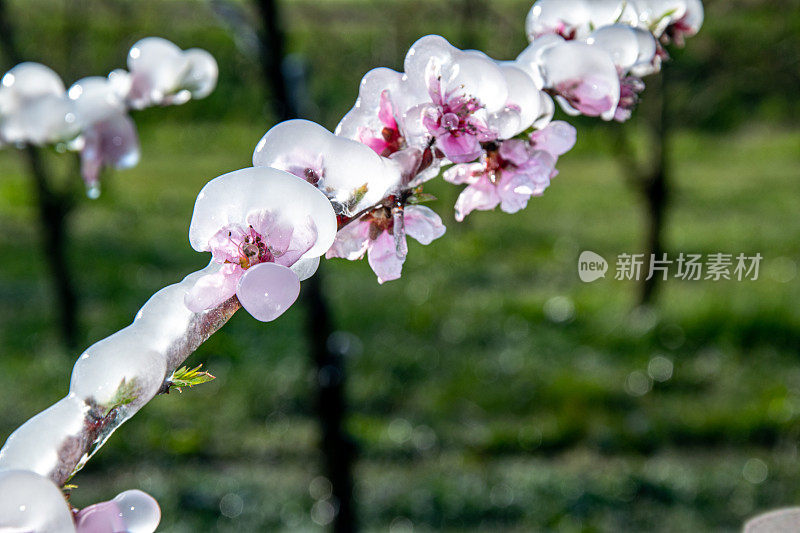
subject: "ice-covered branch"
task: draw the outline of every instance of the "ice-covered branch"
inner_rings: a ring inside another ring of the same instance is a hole
[[[91,346],[79,358],[73,370],[69,395],[29,420],[11,435],[0,452],[0,470],[28,470],[49,478],[60,487],[86,462],[117,428],[156,395],[164,382],[196,348],[223,325],[240,307],[238,300],[232,297],[212,308],[198,313],[188,310],[184,304],[185,293],[199,278],[218,268],[215,264],[188,276],[184,280],[159,291],[142,307],[131,325]]]

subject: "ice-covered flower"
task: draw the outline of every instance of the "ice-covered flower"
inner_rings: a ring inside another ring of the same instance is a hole
[[[658,71],[657,54],[657,41],[650,31],[645,29],[622,24],[614,24],[599,28],[591,33],[586,39],[586,43],[599,48],[607,52],[620,73],[623,75],[634,70],[638,77]]]
[[[359,95],[354,106],[342,119],[335,130],[336,135],[359,141],[368,146],[379,155],[386,157],[408,146],[400,123],[404,117],[395,100],[401,99],[401,74],[388,68],[377,68],[370,71],[362,78],[359,89]]]
[[[253,156],[253,164],[257,167],[270,167],[283,170],[302,178],[316,187],[330,199],[337,214],[349,217],[377,204],[401,185],[402,169],[397,161],[380,156],[367,146],[359,142],[333,134],[318,124],[305,120],[290,120],[278,124],[268,131],[257,144]]]
[[[558,157],[574,147],[576,135],[575,129],[565,122],[555,121],[542,130],[534,131],[527,140],[517,139],[506,140],[486,152],[479,163],[456,165],[445,172],[444,179],[454,184],[467,184],[456,202],[456,220],[461,221],[473,210],[491,210],[499,205],[504,212],[513,213],[525,208],[530,198],[542,194],[556,174],[555,165]]]
[[[151,533],[155,531],[160,521],[161,512],[156,500],[149,495],[139,490],[129,490],[120,494],[112,500],[92,505],[78,511],[74,518],[76,533],[116,533],[120,532],[141,533]]]
[[[81,164],[81,173],[90,196],[95,198],[99,193],[99,176],[102,168],[108,166],[120,169],[132,168],[138,163],[140,155],[139,141],[135,125],[127,113],[127,107],[111,79],[99,77],[90,77],[80,80],[71,86],[67,93],[73,104],[82,135],[73,145],[80,150]]]
[[[258,320],[271,321],[281,315],[297,298],[301,281],[311,276],[316,270],[320,256],[328,250],[336,234],[337,222],[329,200],[315,187],[304,180],[283,171],[272,168],[256,167],[235,171],[211,180],[198,195],[189,232],[190,242],[195,251],[212,252],[212,265],[217,267],[199,278],[186,294],[185,303],[194,312],[214,307],[236,294],[243,307]]]
[[[620,96],[614,119],[621,122],[627,120],[638,102],[640,94],[646,86],[640,77],[658,71],[660,67],[660,57],[657,52],[658,44],[650,31],[621,24],[614,24],[597,29],[586,39],[586,43],[590,45],[606,51],[617,69],[620,81]]]
[[[599,116],[606,120],[611,120],[614,116],[620,93],[620,83],[618,71],[609,54],[604,49],[576,41],[566,41],[556,36],[547,37],[544,44],[535,42],[519,55],[517,61],[527,72],[540,75],[542,86],[552,93],[565,112],[572,115],[583,114],[589,116]]]
[[[507,108],[509,92],[506,79],[497,63],[484,54],[476,51],[462,51],[452,46],[442,36],[430,35],[420,39],[412,45],[405,59],[405,74],[402,90],[408,95],[422,96],[420,103],[406,111],[405,126],[409,144],[427,146],[433,140],[436,146],[451,162],[460,163],[472,161],[481,155],[480,143],[498,139],[505,116],[498,116]]]
[[[630,0],[638,12],[640,24],[649,30],[666,44],[672,42],[682,46],[685,38],[696,34],[701,27],[704,20],[704,9],[701,0]]]
[[[138,41],[130,50],[127,59],[129,74],[122,71],[113,72],[118,89],[124,93],[130,105],[137,109],[158,105],[182,104],[192,98],[205,98],[216,86],[218,74],[218,66],[212,55],[201,49],[193,49],[183,50],[173,43],[165,39],[157,37],[148,37]]]
[[[371,211],[343,228],[337,233],[335,241],[326,254],[326,258],[344,258],[350,260],[359,260],[366,254],[370,265],[381,283],[400,278],[406,255],[406,234],[426,246],[446,232],[441,219],[435,212],[425,206],[409,205],[404,207],[395,207],[381,206]]]
[[[37,63],[25,62],[17,65],[6,73],[0,81],[0,138],[6,143],[21,144],[26,143],[39,145],[72,140],[78,133],[79,129],[72,103],[67,97],[63,82],[57,74],[46,66]]]
[[[526,32],[531,43],[543,35],[558,35],[568,40],[585,38],[593,29],[616,23],[623,23],[636,26],[638,14],[631,1],[625,0],[538,0],[531,8],[526,19]]]

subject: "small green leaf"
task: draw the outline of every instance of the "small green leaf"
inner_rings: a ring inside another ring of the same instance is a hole
[[[135,378],[129,381],[123,378],[110,402],[104,406],[107,415],[113,410],[133,402],[138,396],[138,385]]]
[[[649,29],[652,32],[656,30],[667,17],[671,18],[677,11],[677,7],[672,9],[668,10],[652,23],[651,24]]]
[[[434,201],[438,199],[435,196],[427,193],[419,192],[420,193],[415,193],[407,199],[406,203],[414,205],[415,204],[419,204]]]
[[[206,371],[199,371],[203,364],[199,364],[193,369],[184,366],[174,372],[172,376],[168,380],[170,386],[174,386],[180,393],[182,387],[186,387],[190,388],[194,386],[209,382],[217,378]]]

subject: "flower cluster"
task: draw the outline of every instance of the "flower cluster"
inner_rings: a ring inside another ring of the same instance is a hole
[[[6,73],[0,81],[0,144],[31,145],[60,144],[71,150],[80,151],[81,173],[90,197],[99,196],[99,177],[102,167],[132,168],[138,163],[140,151],[136,127],[128,114],[129,110],[159,105],[182,104],[192,98],[202,98],[208,95],[216,85],[218,70],[216,62],[208,52],[200,49],[183,50],[165,39],[150,36],[139,41],[130,50],[128,56],[128,71],[119,68],[105,77],[94,76],[81,79],[67,89],[58,75],[46,66],[29,62],[19,64]]]
[[[629,117],[644,87],[641,77],[657,71],[666,54],[663,45],[697,32],[704,16],[698,0],[540,0],[533,5],[525,24],[531,43],[514,61],[498,61],[477,50],[459,50],[440,36],[430,35],[416,41],[405,56],[403,73],[385,67],[372,70],[362,78],[357,101],[333,132],[306,120],[288,120],[270,129],[255,147],[252,164],[289,173],[317,188],[331,202],[339,229],[325,256],[357,260],[366,256],[380,283],[399,278],[408,251],[407,234],[425,246],[445,233],[440,216],[420,203],[431,198],[421,191],[426,181],[440,175],[449,183],[465,186],[455,205],[455,219],[461,222],[471,211],[499,208],[509,214],[525,208],[532,197],[541,196],[557,173],[556,160],[575,146],[576,130],[565,121],[553,121],[556,101],[569,116],[579,114],[623,121]],[[264,262],[288,266],[312,244],[313,232],[306,225],[283,231],[271,216],[241,212],[237,223],[217,226],[199,250],[212,251],[213,260],[222,265],[219,271],[201,281],[186,300],[192,309],[210,308],[235,292],[240,296],[248,270]],[[299,237],[293,253],[285,255],[272,242],[287,231]],[[296,286],[288,294],[296,296]],[[278,315],[267,313],[261,319]]]

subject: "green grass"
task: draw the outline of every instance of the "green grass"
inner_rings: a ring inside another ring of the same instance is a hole
[[[411,521],[418,530],[568,531],[655,530],[733,530],[753,512],[800,500],[796,442],[800,429],[800,373],[797,362],[800,327],[796,206],[800,132],[754,127],[722,137],[681,132],[674,142],[674,195],[666,241],[671,252],[760,252],[765,257],[758,282],[666,282],[657,310],[633,312],[638,286],[609,278],[585,285],[576,278],[577,254],[586,248],[612,259],[617,253],[641,251],[643,216],[638,200],[624,184],[615,162],[601,151],[603,129],[581,136],[578,149],[560,162],[561,173],[547,193],[518,215],[475,213],[461,226],[452,221],[451,207],[458,190],[440,182],[429,187],[450,231],[427,248],[413,243],[402,280],[379,286],[365,263],[329,262],[321,269],[338,328],[348,341],[349,428],[359,446],[357,488],[362,520],[369,531]],[[311,415],[311,370],[303,334],[303,308],[299,304],[278,321],[263,326],[242,312],[192,356],[219,377],[214,383],[154,400],[119,431],[76,479],[73,501],[80,506],[135,486],[151,492],[164,506],[163,531],[312,529],[310,484],[319,474],[318,433]],[[150,294],[207,261],[187,247],[186,231],[195,194],[207,179],[245,165],[263,127],[234,123],[185,125],[167,121],[142,131],[143,161],[136,169],[111,175],[100,201],[84,201],[71,221],[71,257],[82,299],[85,346],[126,325]],[[16,153],[1,153],[0,306],[0,437],[64,394],[74,356],[59,348],[28,180]],[[651,359],[659,354],[673,362],[673,376],[636,397],[625,382],[645,375]],[[556,321],[558,308],[566,310],[567,321]]]

